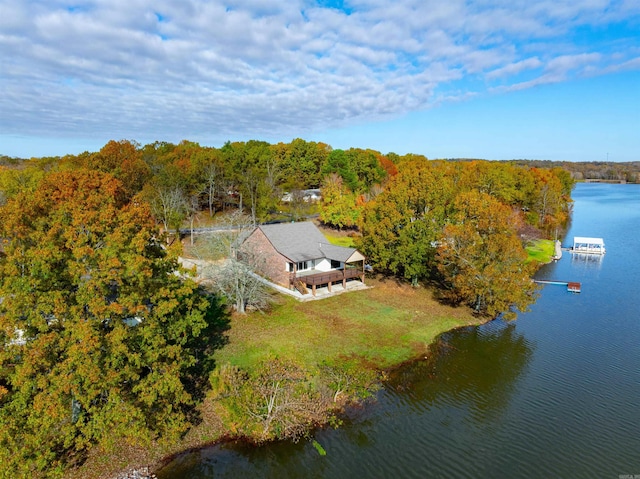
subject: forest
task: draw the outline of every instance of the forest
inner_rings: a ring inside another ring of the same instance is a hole
[[[204,147],[192,142],[139,144],[125,140],[109,142],[97,152],[22,160],[3,157],[0,172],[0,457],[4,477],[55,476],[82,462],[93,446],[110,447],[114,437],[139,445],[179,437],[188,430],[211,378],[219,383],[221,371],[214,373],[213,353],[225,341],[222,333],[235,300],[218,291],[203,290],[178,264],[192,229],[241,212],[252,225],[269,221],[295,221],[313,217],[328,227],[349,233],[376,273],[394,277],[414,285],[434,285],[441,302],[471,307],[480,317],[513,316],[534,301],[535,287],[530,280],[535,264],[527,263],[524,247],[531,239],[559,236],[570,215],[574,178],[566,169],[552,165],[533,166],[510,162],[429,160],[421,155],[382,154],[371,149],[334,149],[326,144],[296,139],[289,143],[229,142],[220,148]],[[319,203],[306,200],[304,190],[321,189]],[[274,428],[272,438],[284,436]]]

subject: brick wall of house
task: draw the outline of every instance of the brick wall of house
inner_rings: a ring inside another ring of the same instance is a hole
[[[274,282],[289,288],[289,274],[286,270],[287,259],[275,250],[273,246],[261,230],[258,227],[247,239],[243,245],[242,250],[247,254],[251,255],[255,260],[255,265],[257,272]]]

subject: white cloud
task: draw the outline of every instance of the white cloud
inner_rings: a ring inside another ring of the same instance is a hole
[[[554,58],[547,63],[546,68],[547,71],[559,73],[565,73],[571,70],[579,69],[585,65],[596,63],[601,60],[602,55],[595,53],[588,53],[590,54],[582,53],[584,54],[572,55],[564,55]]]
[[[424,109],[445,98],[466,98],[489,91],[527,88],[540,83],[562,81],[573,76],[640,68],[631,48],[634,38],[615,38],[615,45],[595,35],[592,43],[573,43],[572,30],[602,25],[604,15],[617,21],[640,13],[633,3],[603,0],[479,1],[399,0],[391,3],[381,0],[351,0],[349,12],[321,7],[311,0],[274,1],[258,0],[207,1],[195,0],[0,0],[0,89],[0,134],[37,135],[159,139],[176,136],[302,133],[306,129],[335,127],[352,122]],[[530,76],[514,85],[512,78],[521,74]]]
[[[536,69],[541,67],[543,64],[536,56],[523,60],[508,64],[487,73],[487,78],[492,79],[516,75],[526,70]]]

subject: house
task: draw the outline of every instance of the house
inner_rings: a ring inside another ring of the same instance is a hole
[[[290,289],[295,288],[305,295],[309,287],[315,297],[317,287],[326,286],[331,293],[331,286],[340,283],[345,289],[348,282],[358,281],[364,285],[365,265],[365,257],[355,248],[342,247],[330,244],[313,222],[300,222],[298,223],[284,223],[258,226],[243,243],[241,250],[244,254],[261,259],[256,266],[257,271],[274,282]]]
[[[298,190],[292,193],[286,192],[282,197],[281,201],[287,203],[292,201],[296,198],[300,199],[305,202],[319,202],[322,198],[320,189],[306,189],[304,190]]]

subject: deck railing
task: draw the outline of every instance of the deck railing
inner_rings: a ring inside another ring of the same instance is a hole
[[[309,286],[315,286],[358,277],[361,277],[364,273],[360,268],[349,268],[349,267],[342,270],[336,270],[306,275],[292,276],[291,281],[293,282],[294,278],[298,279]]]

